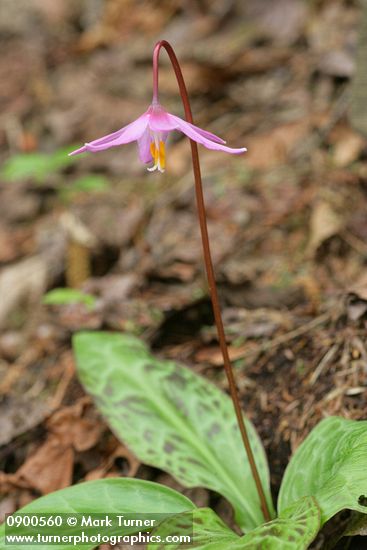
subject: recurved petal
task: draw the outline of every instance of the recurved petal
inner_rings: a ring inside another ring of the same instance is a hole
[[[137,119],[117,132],[118,136],[107,141],[100,141],[105,138],[84,144],[87,150],[93,152],[100,151],[112,147],[132,142],[138,140],[142,135],[146,129],[148,125],[148,116],[146,112]]]
[[[139,139],[147,127],[148,123],[148,116],[146,112],[137,119],[131,123],[117,131],[111,134],[107,135],[85,144],[84,146],[70,153],[70,155],[75,155],[86,151],[95,152],[101,151],[112,147],[128,143]]]
[[[212,139],[208,139],[206,131],[199,131],[202,130],[176,116],[170,114],[169,116],[172,124],[175,124],[175,128],[179,130],[191,139],[203,145],[209,149],[222,151],[233,154],[240,154],[246,151],[246,148],[231,148],[218,142]]]
[[[200,134],[204,137],[207,138],[212,141],[223,144],[227,144],[225,143],[227,142],[218,136],[206,130],[202,129],[197,126],[190,123],[186,122],[192,129]]]
[[[85,146],[83,146],[79,148],[78,149],[73,151],[68,154],[68,156],[72,156],[80,154],[86,152],[87,150]]]
[[[141,162],[146,164],[152,162],[153,159],[151,153],[150,149],[151,139],[150,133],[148,128],[147,127],[141,136],[137,141],[138,146],[139,158]]]
[[[97,139],[90,143],[94,145],[98,145],[107,144],[114,139],[115,139],[122,134],[129,125],[125,127],[124,127],[117,131]],[[72,156],[88,151],[88,150],[85,144],[84,146],[70,153],[69,152],[69,156]]]

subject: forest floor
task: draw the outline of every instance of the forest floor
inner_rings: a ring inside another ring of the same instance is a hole
[[[187,138],[176,134],[167,146],[167,173],[149,175],[139,163],[134,144],[65,162],[66,150],[118,129],[145,111],[151,99],[151,52],[156,39],[165,38],[175,45],[191,98],[195,123],[225,138],[230,146],[249,148],[246,154],[234,157],[200,148],[210,236],[229,349],[246,415],[253,421],[264,444],[270,464],[272,486],[275,498],[289,457],[317,422],[330,414],[358,420],[365,417],[367,353],[365,333],[367,317],[367,186],[366,141],[350,122],[350,95],[360,14],[353,2],[331,1],[308,3],[296,0],[275,1],[270,15],[265,1],[250,2],[246,12],[241,2],[186,2],[143,2],[128,0],[69,2],[18,0],[12,3],[0,1],[1,76],[0,160],[0,296],[0,515],[11,512],[38,496],[83,480],[118,474],[157,480],[180,489],[202,505],[214,498],[207,490],[185,490],[166,474],[141,464],[110,432],[75,377],[70,336],[83,328],[134,332],[143,338],[159,356],[178,360],[227,389],[205,278]],[[97,297],[93,309],[81,304],[50,306],[41,301],[45,291],[66,286],[78,287]],[[161,100],[168,110],[183,116],[172,70],[163,54],[160,78]],[[33,156],[38,151],[45,152],[49,161]]]

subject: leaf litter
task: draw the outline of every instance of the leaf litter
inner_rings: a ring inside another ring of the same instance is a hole
[[[6,36],[0,64],[2,78],[0,140],[2,159],[29,151],[51,151],[114,130],[139,114],[151,97],[150,56],[152,42],[161,37],[174,38],[192,96],[196,123],[248,147],[248,155],[225,161],[211,152],[201,151],[210,232],[229,345],[246,413],[256,426],[268,452],[275,495],[288,457],[321,418],[331,414],[358,419],[365,416],[367,353],[365,341],[367,318],[365,267],[367,252],[365,140],[348,116],[348,95],[352,77],[358,69],[354,61],[361,8],[350,2],[317,2],[312,8],[299,1],[277,0],[270,12],[266,2],[195,3],[151,2],[133,11],[130,1],[66,3],[62,9],[49,2],[30,0],[16,14],[5,9],[0,21]],[[39,182],[28,178],[8,184],[1,176],[0,281],[4,289],[0,312],[3,333],[0,338],[1,486],[0,512],[11,510],[40,494],[78,481],[115,474],[160,479],[173,486],[175,482],[166,475],[139,464],[130,451],[119,444],[96,414],[75,378],[70,350],[70,335],[83,327],[130,331],[143,337],[161,356],[179,359],[226,388],[204,275],[187,145],[176,136],[169,145],[168,172],[162,179],[146,176],[136,161],[133,148],[83,158],[77,167],[69,166]],[[78,289],[96,296],[95,307],[88,309],[82,304],[47,306],[41,304],[43,291],[65,286],[70,258],[70,236],[63,228],[62,217],[68,211],[97,241],[88,252],[88,272]],[[162,94],[169,110],[182,115],[172,72],[162,59]],[[62,193],[77,177],[103,174],[109,184],[97,193],[81,189],[68,195]],[[208,491],[193,498],[223,508]]]

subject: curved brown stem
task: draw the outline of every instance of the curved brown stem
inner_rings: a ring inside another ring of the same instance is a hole
[[[238,424],[260,500],[261,507],[265,521],[270,521],[271,518],[263,489],[251,447],[239,400],[238,393],[228,352],[219,302],[217,289],[211,255],[202,183],[200,165],[197,145],[195,141],[190,140],[196,197],[205,265],[210,294],[217,331],[225,369],[228,381],[230,393],[234,406]],[[174,51],[170,44],[163,39],[155,45],[153,56],[153,101],[158,101],[158,65],[159,53],[162,46],[166,51],[172,64],[176,77],[187,121],[193,124],[193,119],[187,90],[180,66]]]

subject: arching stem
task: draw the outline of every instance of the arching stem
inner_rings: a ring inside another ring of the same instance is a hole
[[[242,438],[258,493],[265,521],[270,521],[270,515],[264,492],[251,447],[239,400],[238,393],[228,352],[225,336],[213,266],[211,255],[201,174],[197,143],[190,139],[192,158],[192,163],[195,181],[195,190],[205,266],[217,332],[230,392]],[[153,103],[158,103],[158,69],[159,55],[161,48],[165,49],[171,61],[177,80],[187,122],[193,123],[193,119],[188,94],[180,66],[172,46],[167,41],[163,40],[156,44],[153,55]]]

